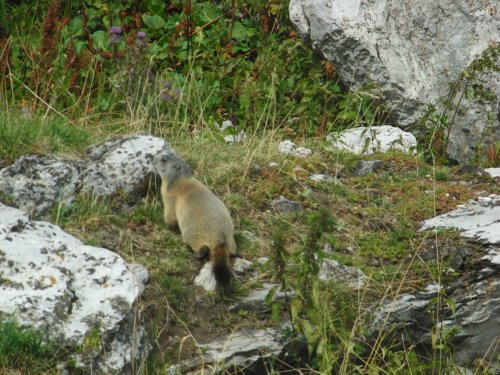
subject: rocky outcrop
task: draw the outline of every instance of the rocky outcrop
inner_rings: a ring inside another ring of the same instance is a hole
[[[417,124],[419,119],[428,112],[430,104],[436,106],[432,121],[446,121],[437,125],[451,128],[447,151],[450,157],[459,162],[467,162],[478,152],[484,153],[487,146],[500,138],[499,105],[500,91],[499,54],[498,5],[492,0],[478,2],[447,0],[436,2],[405,1],[315,0],[291,0],[289,10],[291,19],[302,36],[327,59],[334,63],[336,71],[343,82],[353,90],[369,85],[376,86],[372,92],[391,114],[396,125],[403,128]],[[487,59],[489,63],[481,63],[480,57]],[[460,75],[468,69],[470,74]],[[478,145],[486,146],[479,150]]]
[[[465,205],[461,205],[451,212],[443,214],[431,219],[427,220],[423,223],[422,230],[426,230],[434,228],[441,229],[451,228],[460,230],[463,237],[473,239],[489,245],[500,246],[500,195],[495,194],[485,197],[480,197],[476,200],[471,200]]]
[[[142,359],[146,354],[145,333],[139,312],[133,308],[147,278],[147,271],[141,265],[129,265],[120,256],[106,249],[84,245],[81,241],[63,231],[57,226],[47,222],[30,220],[26,214],[17,209],[0,204],[0,313],[39,330],[43,335],[59,345],[80,350],[74,357],[78,366],[101,373],[125,374],[129,372],[134,361]]]
[[[447,113],[450,119],[450,132],[447,147],[447,155],[452,161],[460,163],[467,163],[476,157],[483,158],[489,154],[490,161],[498,154],[497,143],[500,139],[500,45],[495,52],[497,56],[495,62],[497,71],[480,72],[474,79],[465,78],[461,80],[451,108]],[[500,43],[500,33],[497,29],[496,41]]]
[[[272,295],[270,302],[275,303],[279,301],[288,303],[292,299],[295,297],[295,292],[291,291],[286,292],[282,290],[279,284],[267,283],[263,283],[262,288],[257,288],[251,291],[250,294],[230,307],[230,311],[235,312],[242,310],[248,311],[254,313],[267,313],[271,312],[272,305],[267,301],[268,297]]]
[[[93,194],[98,197],[109,196],[119,192],[123,192],[129,195],[147,190],[149,182],[148,177],[155,172],[150,158],[157,154],[175,154],[170,146],[162,139],[150,136],[135,135],[110,140],[99,146],[89,148],[87,152],[90,160],[70,160],[59,157],[27,155],[20,158],[12,165],[0,171],[0,193],[9,196],[13,204],[30,214],[39,215],[47,213],[54,205],[59,204],[63,207],[71,203],[77,193]]]
[[[459,276],[445,285],[431,284],[424,290],[417,293],[400,295],[394,301],[386,302],[376,311],[374,325],[377,331],[391,332],[390,337],[403,341],[405,345],[423,345],[431,347],[433,328],[438,326],[441,332],[453,333],[444,344],[453,346],[454,357],[458,364],[467,364],[476,359],[496,360],[500,354],[499,340],[500,310],[500,195],[491,195],[468,203],[451,212],[425,221],[422,230],[440,229],[459,229],[463,237],[481,244],[478,250],[456,248],[458,255],[461,259],[454,263]],[[433,310],[440,315],[438,320],[431,314]]]

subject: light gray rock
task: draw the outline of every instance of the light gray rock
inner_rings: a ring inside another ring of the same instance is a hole
[[[339,77],[354,91],[366,85],[375,84],[374,94],[390,112],[396,124],[400,127],[415,125],[426,112],[429,104],[437,105],[440,113],[439,103],[448,97],[450,85],[458,81],[460,75],[492,44],[498,43],[500,36],[498,25],[497,4],[493,1],[472,2],[465,0],[422,1],[412,0],[408,1],[314,0],[291,0],[289,6],[290,18],[302,36],[327,59],[333,62]],[[463,81],[453,99],[455,103],[447,114],[449,119],[453,121],[448,147],[448,153],[452,159],[462,162],[469,160],[474,155],[476,145],[489,137],[492,142],[500,138],[500,128],[498,116],[500,91],[500,73],[488,70],[467,85]],[[471,99],[470,90],[478,84],[484,85],[498,95],[489,99]],[[467,94],[462,96],[464,88]],[[460,108],[455,112],[458,103]]]
[[[283,350],[285,343],[282,337],[283,329],[287,327],[286,325],[278,329],[274,328],[237,331],[231,334],[219,338],[208,344],[199,345],[204,356],[184,361],[167,369],[167,374],[173,375],[203,373],[215,374],[218,373],[225,373],[233,368],[240,370],[245,369],[245,373],[250,374],[260,374],[265,373],[265,368],[262,363],[262,361],[273,357],[277,357]]]
[[[236,258],[233,263],[232,266],[232,271],[238,274],[243,274],[247,272],[253,268],[253,262],[250,261],[242,258]]]
[[[268,263],[269,262],[269,258],[267,257],[260,257],[256,259],[255,262],[260,265],[264,265]]]
[[[40,330],[42,334],[61,345],[75,348],[84,346],[85,337],[96,334],[99,339],[97,345],[77,358],[78,363],[103,373],[127,373],[132,362],[145,356],[148,347],[144,344],[145,332],[139,316],[135,316],[134,304],[147,278],[147,270],[140,271],[140,276],[132,272],[130,266],[118,255],[106,249],[83,245],[81,241],[63,231],[57,226],[47,222],[30,220],[21,210],[0,204],[0,289],[0,313],[14,317],[19,323],[28,325]]]
[[[156,155],[174,155],[175,153],[170,146],[163,139],[150,136],[136,135],[125,137],[110,140],[99,146],[89,148],[87,151],[90,161],[87,167],[83,172],[81,192],[94,194],[98,196],[108,196],[120,191],[130,194],[141,188],[146,176],[155,172],[152,162],[152,158]]]
[[[244,130],[242,129],[238,131],[236,130],[234,125],[233,124],[230,120],[226,120],[222,122],[222,125],[216,124],[218,123],[215,124],[219,131],[220,131],[224,134],[226,134],[224,137],[224,141],[229,144],[234,143],[241,142],[246,139],[246,134]]]
[[[479,197],[478,200],[471,200],[468,204],[459,206],[458,208],[448,213],[443,214],[423,222],[422,230],[453,228],[461,231],[461,235],[464,237],[478,240],[484,243],[500,245],[500,195],[491,195],[487,197]]]
[[[278,149],[280,153],[293,155],[299,157],[305,157],[309,156],[312,152],[310,149],[302,147],[297,147],[293,142],[289,140],[285,140],[285,141],[280,142],[278,146]]]
[[[487,260],[492,264],[498,266],[500,266],[500,249],[496,248],[490,248],[488,254],[482,258]]]
[[[500,177],[500,168],[488,168],[484,170],[491,176],[491,177],[496,178]]]
[[[354,176],[365,176],[378,170],[382,165],[384,163],[380,160],[362,160],[357,168],[353,173]]]
[[[335,177],[325,174],[311,174],[309,177],[312,181],[317,182],[330,182],[334,183],[338,181],[337,180]]]
[[[271,311],[271,306],[265,301],[271,291],[274,293],[271,300],[272,302],[289,300],[295,297],[295,293],[290,291],[286,292],[282,291],[278,284],[267,283],[263,283],[262,288],[254,289],[247,297],[230,307],[230,311],[236,311],[244,310],[256,313],[262,313]]]
[[[221,131],[223,131],[227,129],[234,128],[234,124],[230,120],[226,120],[222,122],[222,125],[220,125],[217,123],[215,124],[217,128]]]
[[[25,212],[36,215],[43,213],[50,209],[57,203],[63,206],[70,204],[81,183],[81,170],[84,169],[85,163],[81,161],[69,160],[54,156],[47,156],[25,155],[20,158],[12,165],[0,171],[0,192],[7,195],[12,198],[14,204]]]
[[[225,142],[230,144],[234,143],[238,143],[244,141],[246,138],[246,132],[245,134],[244,130],[241,130],[236,134],[232,134],[224,136],[224,140]]]
[[[197,276],[195,277],[194,284],[201,287],[208,292],[215,292],[217,289],[217,282],[213,273],[212,262],[206,262],[199,272]],[[242,274],[246,272],[253,267],[253,263],[247,260],[240,258],[236,258],[233,262],[232,267],[232,271],[237,274]]]
[[[357,267],[344,265],[332,259],[323,259],[320,268],[318,276],[320,280],[325,281],[334,281],[345,282],[353,288],[356,289],[361,289],[364,285],[365,281],[367,280],[367,276],[359,269]]]
[[[386,152],[390,150],[398,150],[406,153],[410,153],[414,152],[417,145],[415,137],[410,133],[395,127],[386,125],[382,126],[374,126],[367,128],[361,127],[349,129],[336,133],[332,133],[327,136],[327,141],[331,142],[333,148],[343,150],[357,154],[363,154],[368,155],[377,152]]]
[[[212,292],[216,291],[217,287],[217,282],[213,273],[212,266],[212,262],[206,262],[199,272],[197,276],[195,277],[194,284],[201,287],[208,292]]]
[[[300,204],[300,203],[293,201],[289,200],[282,196],[280,196],[280,198],[272,201],[272,205],[279,211],[285,213],[295,212],[303,210]]]
[[[498,328],[500,324],[500,281],[496,278],[482,279],[478,276],[476,280],[462,280],[456,283],[453,287],[447,288],[446,296],[456,304],[456,310],[453,314],[445,303],[443,309],[440,313],[442,320],[441,326],[443,330],[457,329],[457,333],[453,336],[448,344],[454,347],[454,358],[458,364],[467,364],[476,359],[484,358],[487,362],[500,354],[500,349],[498,345]],[[419,344],[430,346],[432,338],[433,327],[437,324],[432,318],[429,309],[437,295],[437,291],[429,290],[418,293],[401,295],[394,301],[385,303],[382,307],[375,312],[374,326],[376,331],[391,332],[390,336],[402,341],[406,345],[415,345]],[[498,276],[499,269],[498,264],[495,272]]]

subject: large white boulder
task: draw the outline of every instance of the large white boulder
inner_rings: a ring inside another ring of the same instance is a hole
[[[147,278],[147,271],[141,266],[128,264],[117,254],[105,249],[86,245],[57,226],[47,222],[30,220],[26,213],[0,203],[0,313],[11,317],[20,323],[36,328],[46,337],[63,346],[84,348],[84,352],[76,358],[81,365],[100,373],[125,373],[134,361],[144,356],[147,350],[144,331],[140,317],[135,314],[134,305]],[[89,348],[85,341],[86,337],[98,337],[94,347]]]

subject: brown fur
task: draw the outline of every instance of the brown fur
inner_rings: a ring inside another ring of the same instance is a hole
[[[232,274],[230,260],[230,255],[236,255],[236,247],[234,239],[234,227],[228,210],[224,203],[204,185],[193,177],[189,168],[183,160],[175,157],[171,157],[163,161],[156,162],[156,168],[162,179],[161,193],[164,205],[164,218],[168,227],[179,227],[183,240],[195,253],[200,259],[208,251],[210,259],[213,265],[213,272],[219,286],[226,287],[230,284]]]

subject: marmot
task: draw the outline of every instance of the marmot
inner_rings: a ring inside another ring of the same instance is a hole
[[[213,272],[218,286],[225,288],[229,286],[232,277],[230,257],[236,255],[236,246],[234,238],[234,226],[228,210],[222,201],[207,187],[193,177],[191,168],[185,161],[176,156],[158,156],[154,158],[154,166],[162,180],[161,193],[164,206],[164,218],[168,228],[179,227],[183,240],[194,252],[200,260],[208,254],[212,262]]]

